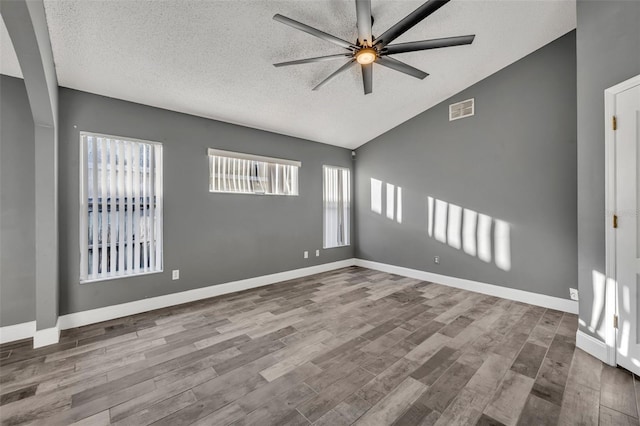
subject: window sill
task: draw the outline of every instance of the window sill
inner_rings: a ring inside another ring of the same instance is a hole
[[[80,279],[80,284],[86,284],[104,281],[109,281],[121,279],[126,278],[132,278],[149,275],[162,273],[164,269],[160,269],[162,270],[154,271],[142,272],[133,274],[119,275],[114,275],[96,278],[86,279]]]
[[[324,247],[323,245],[323,250],[331,249],[335,248],[339,248],[348,247],[352,244],[343,244],[345,245],[340,245],[328,247]]]
[[[233,194],[242,195],[265,196],[277,196],[296,197],[300,195],[298,194],[281,194],[262,192],[251,192],[229,191],[209,190],[210,193],[221,194]]]

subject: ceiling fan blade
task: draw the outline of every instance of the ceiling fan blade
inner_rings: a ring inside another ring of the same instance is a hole
[[[390,28],[377,38],[377,39],[373,45],[381,49],[403,34],[411,28],[433,13],[450,1],[451,0],[429,0]]]
[[[279,14],[273,15],[273,19],[284,24],[292,27],[299,30],[306,32],[319,38],[350,50],[356,49],[358,47],[344,40],[322,31],[314,28],[307,25],[284,16]]]
[[[274,64],[275,67],[279,67],[293,65],[321,62],[333,60],[348,57],[352,55],[351,53],[345,53],[343,54],[338,54],[318,57],[303,59],[291,61],[283,62]]]
[[[459,36],[436,39],[402,43],[393,45],[389,45],[382,49],[381,54],[393,54],[425,50],[471,44],[476,36],[474,35],[467,35],[465,36]]]
[[[357,22],[358,38],[360,45],[372,46],[372,23],[371,4],[371,0],[356,0],[356,8]]]
[[[364,95],[372,93],[373,75],[373,63],[369,64],[362,64],[361,66],[363,79]]]
[[[322,87],[328,83],[340,74],[344,72],[350,68],[355,62],[355,58],[352,58],[352,59],[326,78],[326,79],[321,82],[315,87],[311,90],[315,91],[318,90]]]
[[[386,56],[384,57],[379,57],[376,62],[376,63],[397,71],[404,73],[419,79],[423,79],[428,76],[428,73],[422,71],[407,64],[390,57]]]

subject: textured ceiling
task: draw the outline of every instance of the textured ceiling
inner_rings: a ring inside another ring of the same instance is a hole
[[[518,1],[454,0],[397,39],[395,43],[476,33],[473,45],[395,55],[399,59],[431,74],[421,81],[380,66],[374,66],[373,94],[364,96],[359,68],[355,67],[315,93],[312,88],[346,61],[337,61],[276,68],[271,63],[342,52],[341,48],[271,20],[277,12],[350,41],[356,41],[355,1],[273,1],[269,0],[197,1],[172,0],[158,1],[124,1],[44,0],[59,82],[62,86],[345,147],[355,148],[510,64],[575,28],[575,1],[550,0]],[[419,6],[423,1],[382,1],[372,0],[373,35],[378,35]],[[1,73],[16,69],[2,53]]]
[[[22,78],[22,74],[15,51],[11,42],[4,20],[0,19],[0,73],[14,77]]]

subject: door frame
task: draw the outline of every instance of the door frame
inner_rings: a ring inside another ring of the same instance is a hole
[[[604,90],[605,112],[605,216],[606,257],[605,284],[605,316],[604,320],[605,330],[605,343],[607,350],[607,364],[617,366],[617,330],[614,326],[614,315],[618,314],[617,303],[618,288],[615,274],[616,256],[616,232],[613,226],[613,216],[616,209],[616,166],[615,162],[616,146],[616,133],[613,127],[613,118],[616,114],[616,98],[618,94],[634,87],[640,85],[640,74]]]

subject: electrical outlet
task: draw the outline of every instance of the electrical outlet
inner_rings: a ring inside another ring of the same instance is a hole
[[[440,264],[440,257],[438,256],[434,256],[434,263],[436,264]]]
[[[573,300],[577,301],[579,300],[579,296],[578,289],[572,288],[570,288],[570,298]]]
[[[320,250],[316,250],[316,257],[319,257],[320,255]]]
[[[179,270],[173,270],[172,273],[172,280],[178,280],[179,278]]]
[[[308,251],[304,251],[303,256],[306,260],[308,257]]]

